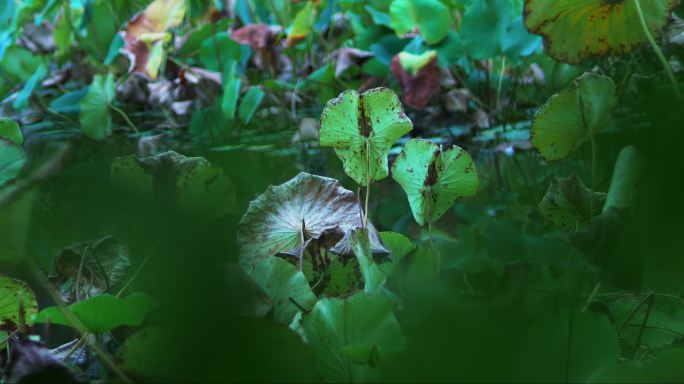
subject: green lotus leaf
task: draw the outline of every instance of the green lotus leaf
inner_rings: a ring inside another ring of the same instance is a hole
[[[288,254],[298,257],[302,247],[308,248],[310,242],[326,243],[326,249],[342,255],[351,255],[350,234],[351,230],[362,226],[362,217],[357,198],[352,192],[343,188],[337,180],[305,173],[301,173],[287,182],[278,186],[271,186],[260,196],[251,202],[247,211],[240,222],[238,233],[238,241],[240,249],[240,260],[243,265],[249,265],[280,253]],[[374,252],[389,253],[382,247],[376,231],[372,228],[371,239]]]
[[[361,185],[367,186],[368,182],[376,181],[387,177],[388,173],[387,157],[394,142],[413,128],[410,120],[404,113],[400,101],[394,92],[386,88],[374,88],[359,95],[355,90],[348,90],[342,93],[338,98],[328,101],[322,113],[321,119],[320,142],[321,146],[334,147],[337,155],[343,162],[345,173]],[[370,161],[366,162],[369,155]]]
[[[406,193],[415,219],[420,225],[437,221],[454,203],[458,198],[473,195],[477,192],[479,181],[473,160],[467,152],[457,146],[449,150],[445,150],[430,141],[415,139],[411,139],[405,146],[401,153],[397,158],[393,167],[392,176],[402,187]]]
[[[647,42],[637,11],[636,0],[525,0],[524,6],[525,24],[531,32],[542,35],[548,54],[558,60],[573,64],[591,56],[610,55],[621,55],[630,52],[634,47]],[[677,0],[639,0],[650,34],[657,34],[667,23],[671,11],[678,2]]]
[[[440,42],[448,34],[450,25],[449,10],[443,3],[438,0],[394,0],[390,5],[390,17],[391,23],[398,36],[404,36],[417,28],[425,42],[432,45]]]
[[[120,298],[109,294],[104,294],[92,297],[86,300],[75,303],[67,307],[83,324],[88,332],[101,333],[110,331],[121,326],[137,326],[141,324],[149,312],[157,307],[157,303],[153,299],[146,295],[138,293],[134,293],[124,298]],[[44,323],[48,322],[68,326],[75,326],[63,314],[58,307],[49,307],[42,310],[36,317],[35,322]]]
[[[307,280],[303,273],[297,270],[295,266],[280,258],[276,257],[271,257],[263,260],[256,264],[245,267],[246,271],[269,296],[273,305],[274,315],[275,320],[284,324],[288,324],[301,309],[310,310],[316,302],[316,296],[311,289]]]
[[[599,133],[609,124],[610,114],[616,103],[614,83],[610,78],[589,73],[585,74],[576,79],[573,88],[564,90],[553,96],[535,113],[531,128],[532,144],[537,148],[542,156],[548,160],[558,160],[563,158],[587,141],[591,140],[591,136]]]
[[[404,345],[404,338],[397,320],[392,311],[392,305],[384,296],[365,293],[358,293],[345,299],[325,298],[318,301],[310,313],[302,316],[296,330],[300,332],[317,356],[320,370],[326,382],[362,382],[368,375],[374,362],[383,360],[387,354],[400,350]]]
[[[576,174],[572,173],[569,177],[563,178],[556,178],[550,185],[548,191],[539,205],[539,210],[542,216],[557,226],[569,231],[575,229],[577,225],[584,222],[592,217],[592,208],[594,214],[598,213],[604,204],[606,197],[604,193],[595,192],[585,186]]]
[[[35,295],[33,292],[24,282],[0,275],[0,329],[9,332],[15,331],[20,324],[22,319],[29,325],[33,324],[38,308]]]
[[[109,106],[115,97],[114,75],[110,73],[106,76],[98,75],[94,77],[92,84],[88,87],[88,91],[85,97],[80,104],[81,108],[79,118],[81,129],[86,136],[98,140],[102,139],[111,134],[112,123],[109,111]]]
[[[397,268],[405,257],[414,251],[416,247],[409,238],[402,234],[394,232],[380,232],[380,236],[384,245],[390,252],[389,261],[379,265],[380,269],[384,271],[386,276],[391,276],[397,269]]]

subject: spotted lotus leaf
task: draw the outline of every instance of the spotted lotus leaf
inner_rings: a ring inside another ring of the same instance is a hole
[[[0,275],[0,330],[10,333],[16,330],[23,320],[27,324],[32,324],[37,313],[38,308],[35,295],[33,292],[24,282]]]
[[[566,89],[551,97],[536,113],[533,120],[531,129],[532,143],[546,160],[558,160],[563,158],[590,139],[592,135],[600,133],[608,124],[610,120],[610,114],[616,103],[614,83],[610,78],[590,73],[586,73],[575,80],[574,88]]]
[[[394,92],[386,88],[375,88],[360,94],[353,90],[348,90],[328,102],[322,113],[321,119],[320,142],[321,146],[334,147],[337,155],[343,162],[345,173],[361,185],[367,186],[368,182],[382,179],[388,176],[387,156],[394,142],[412,129],[412,124],[409,118],[405,115],[399,99]]]
[[[546,50],[555,59],[574,64],[590,56],[611,55],[621,55],[630,52],[634,47],[647,42],[637,11],[637,0],[525,0],[524,7],[525,24],[530,31],[543,36]],[[671,11],[679,0],[638,0],[651,35],[659,32],[667,22]]]
[[[473,195],[477,192],[479,181],[473,160],[467,152],[457,146],[449,150],[445,150],[430,141],[417,139],[411,139],[405,146],[401,153],[397,158],[393,167],[392,176],[402,187],[406,193],[415,219],[420,225],[437,221],[454,203],[458,198]]]
[[[538,207],[541,215],[555,225],[566,230],[571,230],[575,229],[577,225],[586,221],[591,218],[592,208],[595,214],[600,212],[607,196],[603,193],[595,192],[585,186],[576,174],[572,173],[569,177],[555,179],[550,185],[546,194]]]
[[[302,247],[308,247],[311,242],[319,244],[325,237],[326,249],[333,249],[337,254],[347,255],[352,246],[343,243],[348,242],[348,232],[363,225],[362,215],[357,198],[352,192],[342,187],[337,180],[305,173],[301,173],[292,179],[278,186],[271,186],[260,196],[251,202],[247,211],[241,220],[238,235],[238,240],[240,251],[240,260],[243,265],[248,265],[278,254],[287,254],[299,257]],[[376,231],[372,229],[373,252],[389,253],[381,244]]]

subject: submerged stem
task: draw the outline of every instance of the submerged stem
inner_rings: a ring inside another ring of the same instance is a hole
[[[640,0],[634,0],[635,8],[644,34],[648,42],[651,46],[662,65],[674,89],[676,95],[678,99],[682,97],[676,80],[671,68],[667,60],[649,30],[641,7]]]

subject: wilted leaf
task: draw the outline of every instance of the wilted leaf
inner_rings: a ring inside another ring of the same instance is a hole
[[[375,55],[371,52],[364,51],[356,48],[346,47],[345,48],[341,48],[332,55],[336,58],[335,73],[335,77],[339,78],[346,70],[350,68],[355,66],[359,66],[366,60],[374,56]]]
[[[371,364],[384,359],[387,355],[404,347],[404,339],[399,324],[392,311],[392,304],[383,296],[364,293],[358,293],[345,299],[324,298],[318,301],[310,313],[302,316],[298,330],[317,355],[321,372],[326,382],[363,382],[372,368]]]
[[[230,36],[232,39],[240,44],[248,45],[255,49],[264,49],[269,48],[273,43],[271,28],[266,24],[249,24],[231,32]]]
[[[545,50],[555,59],[569,63],[577,63],[587,57],[601,55],[619,55],[628,53],[635,47],[647,41],[642,29],[637,12],[636,1],[630,0],[596,1],[554,0],[525,0],[524,11],[526,27],[532,32],[544,36]],[[670,12],[678,2],[677,0],[641,0],[640,4],[646,21],[651,34],[657,34],[667,23]]]
[[[649,305],[643,301],[644,297],[635,295],[618,298],[610,305],[613,315],[613,322],[620,331],[621,339],[629,346],[636,347],[637,342],[641,342],[640,347],[654,350],[669,346],[674,342],[683,338],[684,332],[684,300],[674,297],[657,295],[652,298],[653,302]],[[648,322],[642,331],[642,322],[648,310]]]
[[[646,382],[655,383],[674,383],[679,382],[684,375],[684,366],[680,363],[684,358],[684,348],[679,347],[662,351],[655,356],[652,360],[644,361],[636,360],[617,364],[611,367],[602,370],[593,375],[588,379],[587,383],[642,383]]]
[[[569,231],[575,229],[577,225],[589,220],[592,216],[592,208],[594,215],[599,213],[605,201],[606,197],[604,193],[595,192],[585,186],[574,171],[571,175],[565,178],[556,178],[551,184],[546,194],[539,205],[539,210],[542,216],[557,226]]]
[[[52,282],[58,290],[64,302],[69,304],[105,293],[110,292],[125,280],[130,264],[127,247],[119,242],[112,236],[107,236],[101,239],[79,242],[63,249],[55,259],[53,269],[50,277]]]
[[[298,257],[302,247],[307,247],[310,242],[315,242],[325,236],[341,239],[345,236],[349,236],[351,230],[362,226],[363,222],[357,199],[352,192],[343,188],[336,180],[300,172],[295,178],[279,186],[271,186],[260,196],[251,202],[247,211],[240,222],[238,233],[238,241],[240,249],[240,260],[243,265],[250,265],[280,253],[290,254]],[[332,250],[345,249],[336,253],[347,255],[352,250],[346,239],[337,243]],[[371,236],[374,252],[387,253],[377,237],[377,232],[373,231]]]
[[[565,157],[585,142],[590,140],[591,136],[599,133],[608,125],[612,110],[616,104],[615,89],[613,82],[610,78],[586,73],[576,80],[573,88],[564,90],[550,98],[536,113],[532,123],[531,131],[532,143],[546,160],[558,160]]]
[[[180,24],[185,14],[187,3],[183,0],[154,0],[145,10],[137,14],[129,21],[125,30],[121,32],[124,40],[124,46],[120,51],[130,59],[130,65],[129,72],[139,73],[153,80],[157,77],[158,71],[163,59],[163,45],[170,37],[165,31]]]
[[[106,77],[101,75],[95,75],[86,95],[80,102],[80,108],[79,121],[84,134],[94,139],[98,140],[102,139],[111,134],[112,124],[111,117],[109,111],[109,106],[116,96],[113,74],[109,73]]]
[[[16,330],[21,323],[22,318],[28,325],[33,324],[34,318],[38,311],[38,307],[34,293],[24,282],[0,275],[0,329],[10,333]]]
[[[387,157],[394,142],[412,129],[412,124],[409,118],[404,114],[402,106],[394,92],[386,88],[376,88],[367,91],[360,95],[355,90],[348,90],[342,93],[338,98],[328,101],[321,115],[321,121],[320,142],[321,146],[331,146],[343,162],[345,172],[359,184],[365,186],[370,182],[384,179],[388,174]]]
[[[235,189],[234,185],[221,168],[214,166],[202,157],[187,157],[172,151],[168,151],[153,156],[138,158],[134,155],[116,158],[112,164],[111,171],[112,184],[116,187],[133,194],[150,200],[154,200],[161,206],[166,208],[173,207],[186,213],[197,214],[218,217],[232,212],[235,202]]]
[[[422,54],[416,55],[406,52],[401,52],[392,59],[391,68],[392,72],[399,82],[403,91],[402,99],[405,104],[414,108],[419,109],[423,109],[432,96],[438,93],[440,85],[440,73],[437,62],[437,51],[427,51]]]
[[[67,307],[83,324],[87,331],[94,333],[102,333],[110,331],[121,326],[137,326],[141,324],[149,312],[157,307],[157,303],[148,296],[138,293],[134,293],[122,299],[109,294],[104,294],[92,297],[86,300],[75,303]],[[49,307],[39,312],[35,320],[38,324],[47,322],[68,326],[74,326],[62,313],[58,307]]]
[[[453,149],[443,151],[441,147],[429,141],[416,139],[412,139],[407,143],[395,162],[392,171],[392,176],[402,187],[406,193],[415,219],[420,225],[437,221],[454,203],[458,198],[473,195],[477,192],[479,181],[475,166],[469,154],[456,145]]]
[[[289,324],[294,317],[296,313],[302,310],[308,311],[312,308],[316,301],[316,297],[303,273],[297,270],[295,266],[280,258],[276,257],[270,257],[261,261],[256,264],[245,266],[246,271],[269,296],[273,305],[275,320],[284,324]]]
[[[390,13],[391,23],[398,36],[402,37],[417,28],[427,44],[437,44],[448,34],[450,22],[449,15],[449,10],[443,3],[438,0],[394,0],[390,5]]]

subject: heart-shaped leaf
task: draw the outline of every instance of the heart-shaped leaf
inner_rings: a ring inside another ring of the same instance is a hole
[[[539,210],[542,216],[557,226],[566,230],[573,230],[580,224],[591,218],[592,210],[594,214],[599,213],[605,201],[606,197],[604,193],[595,192],[585,186],[576,174],[572,173],[569,177],[555,179],[551,184],[546,194],[539,205]]]
[[[157,303],[152,299],[144,294],[134,293],[122,299],[109,294],[102,294],[68,306],[68,310],[74,314],[83,324],[88,332],[101,333],[110,331],[121,326],[139,326],[151,310],[157,307]],[[48,307],[36,315],[36,322],[57,324],[69,326],[74,326],[63,314],[58,307]]]
[[[356,196],[350,191],[343,188],[337,180],[305,173],[301,173],[287,182],[278,186],[271,186],[260,196],[251,202],[247,211],[240,222],[238,233],[238,241],[240,249],[240,260],[243,265],[249,265],[280,253],[284,253],[299,256],[302,246],[306,247],[312,241],[322,240],[322,236],[335,237],[340,240],[331,250],[338,254],[347,255],[351,253],[349,238],[352,229],[360,228],[363,224],[361,212]],[[375,230],[371,230],[372,251],[380,253],[388,253],[381,244]]]
[[[525,0],[524,8],[525,24],[531,32],[544,36],[546,51],[555,59],[569,63],[577,63],[590,56],[607,55],[619,55],[629,53],[634,47],[648,41],[642,30],[635,0],[604,0],[600,1],[584,0]],[[640,0],[641,9],[651,34],[655,34],[661,30],[667,22],[671,11],[678,2],[677,0]]]
[[[562,159],[596,134],[600,133],[608,124],[610,119],[610,114],[616,103],[614,83],[610,78],[589,73],[586,73],[575,80],[574,88],[564,90],[553,96],[535,113],[531,128],[532,144],[537,148],[542,156],[548,160],[557,160]]]
[[[457,146],[449,150],[445,150],[430,141],[415,139],[411,139],[405,146],[401,153],[397,158],[393,167],[392,176],[402,187],[406,193],[415,219],[420,225],[437,221],[454,203],[458,198],[473,195],[477,192],[479,181],[473,160],[467,152]]]
[[[411,32],[416,28],[424,39],[429,44],[435,44],[439,42],[448,34],[450,22],[449,15],[449,10],[443,3],[438,0],[394,0],[390,5],[390,17],[391,23],[397,35],[401,37]]]
[[[338,98],[328,101],[321,116],[320,145],[334,147],[337,155],[343,162],[345,172],[360,185],[367,186],[368,182],[380,180],[388,175],[387,157],[394,142],[413,128],[410,120],[404,113],[400,101],[394,92],[386,88],[374,88],[359,95],[355,90],[348,90],[342,93]]]
[[[109,106],[115,97],[115,88],[113,74],[109,72],[108,76],[96,75],[88,89],[86,96],[81,100],[80,104],[81,108],[79,116],[79,121],[84,134],[94,139],[98,140],[102,139],[111,134],[111,127],[112,123],[109,111]]]

